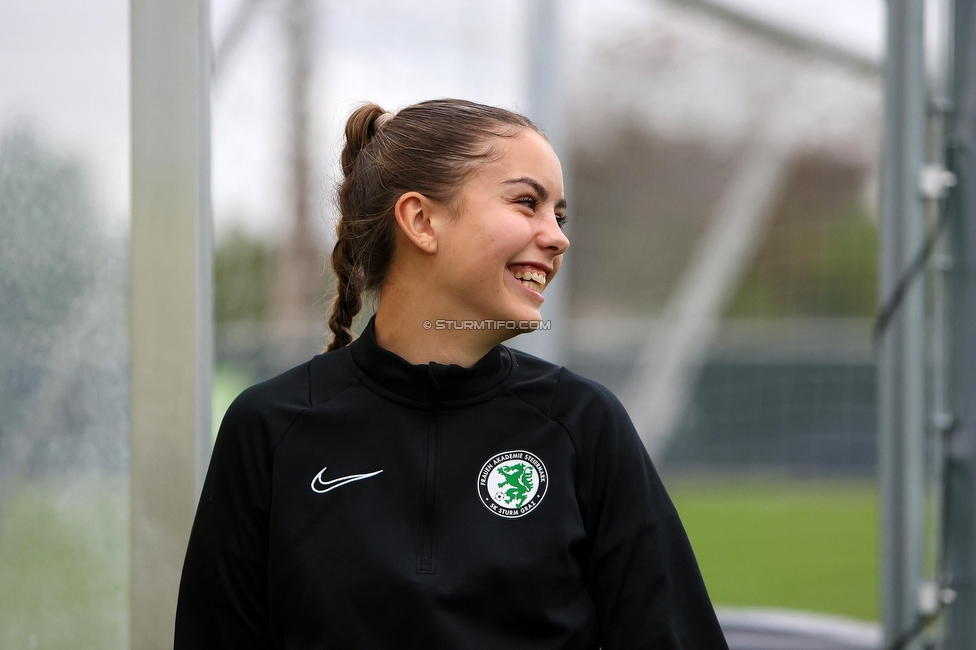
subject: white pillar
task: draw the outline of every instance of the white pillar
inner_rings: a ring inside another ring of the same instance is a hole
[[[212,349],[212,233],[210,209],[209,46],[209,3],[205,0],[130,0],[132,213],[129,308],[130,370],[130,648],[172,648],[177,590],[188,536],[210,452],[210,416]]]

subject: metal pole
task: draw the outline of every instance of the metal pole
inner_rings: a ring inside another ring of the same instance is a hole
[[[918,598],[923,576],[925,465],[925,323],[923,282],[913,282],[902,305],[879,343],[879,459],[880,463],[882,538],[881,608],[886,646],[914,626],[918,618]],[[882,160],[880,294],[884,301],[924,241],[924,213],[919,191],[919,181],[925,160],[926,108],[927,89],[924,58],[924,0],[889,0],[885,70],[884,144]],[[918,640],[905,647],[920,648]]]
[[[176,599],[186,544],[211,449],[212,289],[212,231],[210,207],[209,4],[207,0],[130,0],[131,93],[131,228],[129,313],[130,375],[130,648],[172,648]]]
[[[529,63],[528,116],[543,130],[561,162],[568,204],[569,221],[564,231],[570,239],[573,206],[570,194],[570,164],[566,146],[564,104],[560,80],[561,38],[560,2],[556,0],[530,0],[526,32],[529,43]],[[506,344],[557,364],[565,363],[565,346],[569,336],[568,304],[571,267],[571,251],[564,258],[555,282],[545,290],[545,301],[541,311],[543,319],[551,321],[551,330],[539,330],[516,337]]]
[[[947,244],[950,265],[948,271],[949,323],[952,348],[950,391],[956,426],[945,428],[950,432],[947,442],[945,523],[946,567],[956,597],[948,612],[945,646],[946,650],[962,650],[976,647],[976,507],[976,40],[976,2],[972,0],[956,0],[954,10],[952,111],[946,117],[946,150],[949,169],[956,175],[957,185],[949,193],[946,205],[949,221]]]

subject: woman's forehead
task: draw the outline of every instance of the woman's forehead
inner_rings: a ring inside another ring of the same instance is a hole
[[[548,142],[533,131],[513,138],[502,138],[498,146],[498,155],[483,166],[480,172],[474,175],[484,184],[494,186],[494,189],[514,187],[531,187],[540,193],[561,198],[563,182],[561,168],[557,157]]]

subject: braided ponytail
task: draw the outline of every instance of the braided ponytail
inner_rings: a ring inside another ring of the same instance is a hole
[[[331,264],[337,279],[337,289],[328,324],[334,336],[326,351],[331,351],[348,345],[352,339],[351,325],[362,306],[363,276],[362,265],[353,242],[359,233],[351,232],[355,225],[351,219],[344,218],[344,212],[336,228],[336,243],[331,256]],[[343,173],[347,179],[352,175],[359,157],[375,135],[378,118],[389,114],[377,104],[368,103],[355,110],[348,120],[345,129],[346,142],[341,155],[341,165]]]
[[[330,351],[349,344],[352,340],[351,327],[353,319],[362,307],[362,300],[359,274],[351,254],[348,239],[339,239],[331,254],[331,262],[337,278],[337,294],[333,302],[332,310],[328,323],[330,329],[333,333],[333,339],[326,351]]]
[[[340,159],[344,177],[337,194],[340,219],[336,227],[336,243],[331,256],[331,263],[337,279],[337,290],[328,324],[333,337],[325,352],[347,346],[352,340],[351,324],[362,307],[363,292],[378,290],[386,278],[395,250],[397,226],[393,211],[399,196],[414,190],[444,205],[456,197],[463,183],[478,164],[496,155],[491,143],[492,138],[516,136],[525,129],[538,130],[527,118],[507,110],[455,99],[425,101],[405,108],[393,115],[372,102],[361,106],[350,115],[345,128],[345,143]]]

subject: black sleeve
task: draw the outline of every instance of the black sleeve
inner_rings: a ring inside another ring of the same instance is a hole
[[[175,649],[230,648],[237,650],[272,647],[268,602],[268,549],[273,447],[301,411],[286,397],[289,392],[258,385],[242,393],[231,405],[221,423],[189,539],[179,590],[175,626]]]
[[[624,407],[612,392],[599,384],[574,375],[554,401],[554,407],[561,411],[561,421],[574,438],[580,458],[577,467],[577,493],[589,539],[583,577],[592,596],[600,623],[600,641],[603,650],[636,649],[724,650],[728,647],[705,588],[695,556],[678,515]]]

